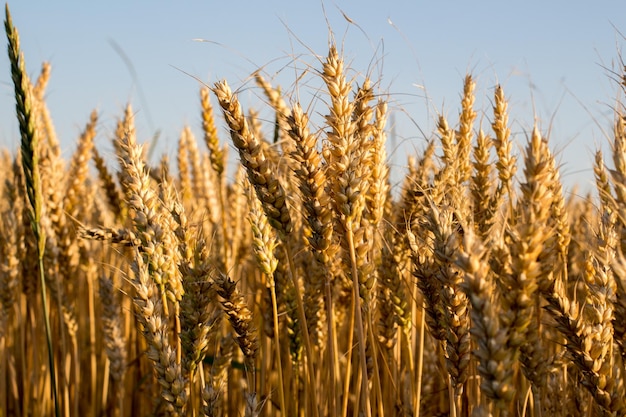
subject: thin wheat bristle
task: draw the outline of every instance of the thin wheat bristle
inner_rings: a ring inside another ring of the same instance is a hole
[[[219,139],[213,115],[213,109],[210,102],[209,89],[207,88],[202,88],[201,91],[202,123],[204,142],[209,150],[209,154],[212,167],[220,177],[224,171],[224,156],[222,151],[219,146]]]

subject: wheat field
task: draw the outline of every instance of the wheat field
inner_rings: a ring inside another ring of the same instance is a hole
[[[617,101],[610,156],[597,151],[593,167],[597,189],[585,198],[567,197],[561,182],[558,163],[540,126],[530,126],[524,143],[512,143],[507,95],[499,85],[492,93],[488,122],[477,122],[476,83],[470,74],[465,77],[456,121],[439,116],[434,139],[406,161],[407,170],[400,187],[392,188],[386,147],[388,98],[365,74],[349,70],[333,42],[314,73],[326,90],[320,93],[324,116],[319,125],[311,121],[310,103],[301,103],[257,72],[252,75],[276,119],[269,122],[243,106],[225,79],[202,86],[197,99],[203,137],[198,140],[190,127],[181,132],[174,161],[149,162],[149,143],[137,138],[131,105],[120,115],[112,137],[101,134],[97,111],[93,111],[68,160],[64,159],[44,97],[51,66],[45,62],[36,80],[30,78],[7,5],[5,25],[20,135],[20,148],[1,152],[0,194],[0,416],[454,416],[626,416],[626,258],[626,110]],[[111,142],[116,156],[108,159],[100,148],[103,141]],[[626,91],[626,68],[618,80]],[[227,170],[231,159],[237,163],[233,176]]]

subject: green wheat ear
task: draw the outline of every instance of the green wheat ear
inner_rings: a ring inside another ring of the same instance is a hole
[[[28,76],[26,74],[23,54],[20,50],[18,31],[13,25],[7,3],[6,12],[5,29],[8,41],[8,53],[11,66],[11,74],[15,89],[16,109],[21,137],[21,147],[22,163],[25,177],[26,189],[30,205],[30,219],[34,227],[41,219],[42,198],[38,164],[39,156],[37,151],[38,145],[38,140],[35,130],[35,123],[33,115],[33,109]],[[36,235],[42,232],[34,230]]]
[[[29,214],[31,225],[37,244],[40,278],[40,284],[46,331],[51,382],[51,387],[54,399],[56,416],[61,415],[58,403],[56,383],[56,376],[52,345],[43,261],[45,246],[45,236],[41,227],[42,203],[41,178],[40,180],[39,165],[38,137],[35,127],[30,82],[26,73],[24,59],[19,44],[19,35],[13,24],[7,3],[5,9],[6,14],[5,27],[8,43],[8,54],[11,66],[11,74],[15,90],[16,110],[21,138],[21,149],[22,163],[25,179],[26,191],[30,206]]]

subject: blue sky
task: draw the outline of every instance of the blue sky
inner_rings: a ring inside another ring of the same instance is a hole
[[[51,61],[53,72],[46,97],[65,153],[68,158],[92,109],[97,108],[101,116],[96,144],[110,154],[110,137],[127,101],[133,102],[140,141],[148,141],[157,129],[161,131],[157,150],[173,157],[179,132],[186,123],[199,135],[198,83],[193,77],[212,83],[225,77],[234,88],[240,88],[243,102],[261,111],[261,118],[273,117],[263,104],[261,92],[248,77],[256,69],[263,66],[263,74],[287,92],[300,97],[306,107],[313,100],[317,112],[324,113],[318,82],[294,82],[297,71],[320,69],[320,60],[327,52],[330,25],[356,75],[370,73],[375,79],[381,76],[380,93],[388,93],[397,127],[389,146],[393,164],[402,167],[408,153],[422,150],[427,136],[432,134],[437,113],[444,113],[452,126],[456,123],[463,78],[468,70],[478,79],[476,107],[484,111],[482,127],[489,128],[491,98],[494,85],[501,82],[510,101],[512,129],[521,147],[535,119],[550,136],[551,147],[559,154],[565,184],[587,186],[592,179],[591,164],[594,149],[608,146],[603,130],[610,133],[613,107],[618,89],[608,70],[619,69],[619,53],[625,42],[619,32],[626,33],[626,1],[390,1],[232,1],[115,1],[99,2],[19,0],[9,3],[14,22],[20,33],[28,71],[35,78],[42,61]],[[0,56],[0,147],[16,148],[18,139],[8,61],[4,52]],[[133,77],[114,45],[118,45],[132,63],[137,77]]]

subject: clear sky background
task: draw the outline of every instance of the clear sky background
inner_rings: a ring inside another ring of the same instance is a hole
[[[9,3],[15,26],[19,29],[28,72],[35,78],[43,61],[50,61],[53,70],[46,96],[66,157],[74,150],[77,137],[94,107],[101,114],[96,145],[111,156],[110,137],[127,101],[134,105],[139,141],[147,141],[160,129],[157,153],[167,152],[174,158],[179,132],[186,123],[200,135],[198,78],[210,84],[225,77],[234,89],[241,88],[242,102],[261,110],[261,116],[270,120],[272,115],[263,104],[262,93],[248,77],[261,66],[266,77],[295,97],[297,91],[305,107],[313,101],[317,112],[324,114],[318,82],[294,84],[296,71],[320,69],[320,59],[328,52],[329,24],[356,74],[370,73],[375,80],[381,77],[380,92],[389,94],[395,128],[388,147],[394,165],[401,169],[408,153],[421,151],[433,131],[438,112],[447,116],[451,125],[456,125],[463,77],[469,70],[478,80],[476,105],[484,128],[489,129],[493,86],[501,82],[510,101],[512,127],[520,151],[535,120],[550,137],[551,147],[558,153],[565,183],[588,189],[593,179],[592,162],[595,148],[609,149],[605,132],[611,132],[612,112],[619,89],[610,71],[620,69],[619,56],[626,31],[626,1],[573,0],[485,1],[297,1],[293,0],[235,1],[40,1],[18,0]],[[16,148],[19,143],[8,60],[4,51],[0,56],[0,147]],[[114,45],[118,46],[129,59],[136,73],[135,79]]]

